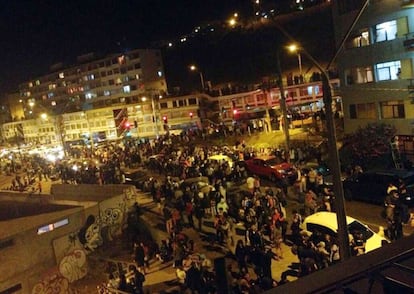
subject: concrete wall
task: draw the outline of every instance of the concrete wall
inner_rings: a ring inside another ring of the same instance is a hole
[[[37,232],[38,227],[30,227],[30,217],[26,217],[27,230],[22,229],[20,233],[12,237],[13,245],[0,250],[0,258],[1,262],[0,271],[0,292],[14,285],[21,283],[23,288],[23,293],[30,293],[33,286],[47,270],[56,266],[57,262],[52,245],[54,239],[60,238],[64,236],[66,237],[76,230],[81,226],[81,222],[83,211],[79,211],[61,218],[56,219],[48,222],[52,223],[65,218],[69,219],[69,223],[52,231],[38,235]]]
[[[0,249],[0,292],[20,283],[23,290],[15,293],[55,293],[53,289],[59,287],[64,290],[69,288],[70,283],[84,277],[87,273],[87,255],[103,244],[121,233],[121,229],[125,223],[128,210],[136,200],[135,187],[124,185],[110,185],[106,186],[92,185],[53,185],[52,190],[53,197],[48,197],[49,201],[41,198],[33,199],[23,195],[19,195],[20,201],[24,200],[66,205],[78,205],[84,208],[78,207],[39,216],[32,216],[12,221],[21,223],[21,229],[7,238],[13,240],[13,245]],[[68,224],[45,233],[38,235],[37,230],[40,226],[47,225],[65,218],[69,220]],[[1,235],[0,241],[4,241]]]

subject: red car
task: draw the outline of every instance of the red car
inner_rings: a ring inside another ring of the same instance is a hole
[[[251,173],[268,178],[269,179],[274,182],[281,180],[286,180],[292,184],[297,178],[297,172],[294,166],[284,161],[280,158],[275,156],[266,156],[264,157],[258,157],[249,159],[245,161],[247,170]]]

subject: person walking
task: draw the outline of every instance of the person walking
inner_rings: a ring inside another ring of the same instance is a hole
[[[133,274],[131,281],[132,286],[134,294],[144,294],[143,285],[143,284],[145,281],[145,275],[134,266],[133,265],[131,269]]]
[[[135,242],[134,245],[134,260],[137,267],[140,270],[145,274],[145,251],[143,246],[142,243]]]
[[[235,251],[235,255],[239,269],[240,274],[241,273],[244,272],[248,272],[247,263],[247,249],[244,244],[243,240],[238,240],[236,246]]]

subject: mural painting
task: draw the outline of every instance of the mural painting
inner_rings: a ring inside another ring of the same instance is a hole
[[[125,193],[121,201],[113,207],[101,208],[98,216],[92,215],[88,216],[84,226],[79,230],[78,237],[80,242],[88,252],[92,252],[106,241],[112,241],[114,237],[122,232],[122,225],[126,222],[127,200],[124,196],[132,197],[129,193]]]
[[[65,256],[60,262],[59,266],[59,270],[60,274],[64,277],[71,283],[82,278],[86,276],[87,272],[86,254],[84,250],[80,249],[76,249]]]
[[[69,281],[59,273],[58,269],[54,268],[44,276],[42,280],[34,286],[32,290],[32,294],[71,294],[69,287]]]

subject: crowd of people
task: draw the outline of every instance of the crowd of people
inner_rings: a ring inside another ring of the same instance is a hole
[[[283,259],[282,243],[289,244],[300,260],[300,267],[294,274],[302,276],[335,263],[340,259],[338,243],[333,236],[313,234],[309,236],[301,232],[300,225],[304,217],[319,211],[335,211],[333,194],[329,185],[325,185],[322,173],[313,167],[302,167],[303,162],[314,161],[321,163],[323,154],[320,149],[304,144],[285,152],[281,147],[256,150],[239,141],[234,147],[199,146],[192,144],[193,138],[190,133],[175,137],[167,137],[152,141],[128,141],[121,144],[111,144],[95,150],[93,155],[88,151],[78,153],[80,157],[89,156],[88,160],[78,160],[78,168],[73,168],[75,161],[59,161],[52,163],[26,158],[23,168],[28,178],[49,179],[54,175],[64,183],[112,184],[124,182],[123,168],[141,167],[158,176],[148,178],[140,188],[150,193],[165,221],[165,229],[169,237],[156,246],[141,242],[133,236],[130,240],[134,253],[135,268],[130,268],[134,275],[132,286],[125,284],[123,277],[118,277],[118,289],[132,293],[141,293],[149,259],[156,258],[165,263],[171,261],[177,272],[177,279],[182,283],[182,289],[188,289],[194,293],[213,293],[215,284],[210,282],[215,278],[211,262],[203,253],[194,251],[194,243],[184,234],[184,228],[191,227],[209,238],[210,242],[222,247],[234,256],[238,270],[229,269],[233,293],[256,293],[269,289],[287,281],[288,271],[277,282],[273,278],[271,268],[272,260]],[[259,177],[249,174],[243,161],[260,153],[277,156],[296,165],[298,174],[296,182],[289,188],[284,181],[270,187],[263,187]],[[386,218],[393,226],[393,238],[401,238],[401,232],[398,228],[399,206],[392,189],[386,201]],[[358,234],[350,236],[351,247],[356,256],[363,253],[364,241]],[[288,191],[300,204],[300,209],[287,212]],[[223,154],[232,159],[233,164],[227,161],[213,161],[208,158],[216,154]],[[209,235],[204,220],[213,220],[213,233]],[[25,185],[25,180],[17,179],[15,186]]]
[[[175,145],[164,142],[158,145],[146,145],[148,149],[138,148],[141,152],[140,163],[155,174],[162,174],[162,177],[152,177],[142,185],[142,189],[149,192],[157,204],[165,220],[165,228],[169,237],[160,244],[155,256],[162,262],[172,261],[182,282],[184,287],[194,291],[207,291],[206,281],[210,281],[215,272],[201,263],[188,262],[188,258],[194,255],[193,246],[182,231],[186,227],[192,227],[204,235],[207,229],[204,224],[204,220],[213,220],[213,234],[207,234],[211,242],[221,246],[233,254],[238,265],[238,270],[232,272],[232,284],[234,293],[252,293],[253,289],[260,290],[268,289],[278,284],[273,279],[271,271],[271,261],[283,259],[282,243],[286,242],[292,245],[300,238],[300,224],[306,210],[295,211],[292,216],[292,224],[288,222],[286,207],[287,203],[286,186],[262,187],[260,178],[248,174],[245,166],[239,163],[240,158],[245,159],[256,156],[258,151],[240,144],[233,148],[199,147],[189,144],[178,149]],[[325,190],[316,179],[320,175],[313,169],[299,174],[299,178],[295,185],[294,193],[303,194],[303,205],[305,209],[305,192],[314,191],[318,198]],[[309,154],[315,154],[315,150],[309,153],[310,147],[294,149],[292,157],[297,162],[309,159]],[[232,167],[228,161],[209,161],[209,157],[217,153],[225,154],[235,161]],[[283,152],[278,148],[260,151],[279,156],[290,156],[288,152]],[[235,191],[231,188],[242,183],[244,188]],[[240,238],[236,228],[243,228],[244,235]],[[248,267],[254,269],[255,279],[251,277]],[[129,147],[127,152],[132,152],[133,147]],[[309,271],[302,270],[301,275]],[[198,251],[196,255],[204,255]],[[316,173],[314,182],[313,173]]]

